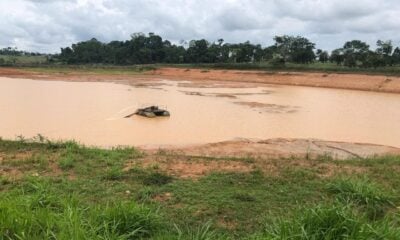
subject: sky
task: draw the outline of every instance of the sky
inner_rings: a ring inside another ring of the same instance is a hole
[[[358,39],[368,42],[373,49],[377,40],[393,40],[394,46],[400,46],[400,0],[394,0],[157,0],[0,0],[0,48],[11,46],[22,50],[49,53],[59,52],[61,47],[69,46],[73,43],[94,38],[104,42],[129,39],[132,33],[141,32],[146,33],[153,32],[177,44],[180,40],[205,39],[212,41],[222,38],[227,42],[234,43],[248,41],[266,46],[272,45],[274,36],[283,34],[304,36],[317,44],[317,48],[332,50],[342,46],[348,40]]]

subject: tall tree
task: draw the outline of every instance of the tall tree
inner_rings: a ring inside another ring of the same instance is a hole
[[[347,66],[351,67],[362,66],[367,59],[367,57],[369,53],[369,45],[359,40],[353,40],[345,43],[343,47],[344,55],[344,65]]]
[[[306,38],[298,36],[297,37],[285,35],[283,36],[277,36],[274,38],[275,42],[275,46],[278,52],[283,58],[286,61],[291,61],[297,63],[311,63],[315,58],[315,54],[313,50],[315,49],[315,44],[311,42]]]

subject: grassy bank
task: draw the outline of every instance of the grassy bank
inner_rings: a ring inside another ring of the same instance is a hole
[[[35,142],[22,140],[14,141],[0,140],[0,239],[400,239],[400,218],[399,214],[400,196],[400,157],[385,157],[365,159],[354,159],[337,161],[324,156],[313,159],[270,159],[191,157],[162,151],[152,154],[145,154],[133,148],[118,148],[107,150],[82,146],[74,142],[52,143],[38,136]],[[215,163],[241,165],[243,170],[234,171],[221,168],[211,168],[199,175],[189,176],[173,170],[174,166],[186,164],[192,168],[200,165],[213,167]],[[178,160],[180,164],[167,165]]]

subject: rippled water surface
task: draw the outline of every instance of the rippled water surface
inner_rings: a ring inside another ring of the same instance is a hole
[[[400,94],[394,94],[289,86],[269,86],[253,88],[224,88],[218,87],[202,88],[184,87],[173,81],[162,81],[160,86],[152,87],[137,87],[113,83],[46,81],[20,79],[0,78],[0,110],[1,114],[0,137],[12,139],[19,135],[31,137],[39,133],[52,139],[75,139],[83,144],[104,146],[123,145],[177,145],[194,144],[229,140],[240,137],[247,138],[315,138],[330,140],[384,144],[400,147]],[[166,107],[171,113],[171,117],[167,118],[149,119],[138,116],[123,118],[138,108],[153,104]]]

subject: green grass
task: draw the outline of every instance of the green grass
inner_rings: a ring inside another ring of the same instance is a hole
[[[327,187],[328,191],[335,195],[339,201],[346,203],[351,203],[362,208],[363,210],[367,211],[368,216],[373,219],[375,219],[384,216],[385,210],[388,208],[393,207],[393,202],[392,204],[393,197],[387,192],[383,186],[380,186],[372,182],[365,178],[357,179],[352,179],[348,177],[346,178],[341,178],[333,181],[329,183]]]
[[[53,191],[47,181],[39,179],[28,179],[26,183],[20,189],[7,194],[0,199],[0,236],[5,239],[119,239],[137,239],[152,236],[161,226],[159,217],[155,211],[140,205],[128,202],[123,202],[100,204],[89,204],[79,201],[78,197],[65,194],[60,196]]]
[[[277,220],[277,222],[267,226],[264,233],[253,238],[256,239],[291,239],[295,240],[312,239],[336,240],[377,239],[400,239],[400,229],[387,220],[383,220],[379,222],[370,222],[366,219],[353,213],[352,209],[347,206],[339,205],[328,206],[324,205],[320,205],[310,209],[303,209],[289,220]]]
[[[378,157],[366,159],[333,160],[329,158],[303,159],[309,167],[297,163],[298,159],[276,159],[276,169],[273,173],[263,170],[264,159],[224,158],[223,161],[240,162],[256,166],[251,172],[222,172],[217,169],[198,178],[182,178],[167,171],[161,163],[156,167],[142,165],[145,155],[134,148],[101,149],[83,146],[73,142],[52,142],[44,139],[33,141],[25,138],[18,141],[0,140],[1,173],[0,182],[0,239],[288,239],[372,239],[399,239],[400,173],[400,157]],[[221,158],[203,157],[193,159],[189,156],[186,161],[222,161]],[[159,157],[171,159],[184,157],[160,153]],[[326,175],[326,165],[338,171]],[[358,169],[349,173],[348,169]],[[131,168],[126,170],[128,162]]]

